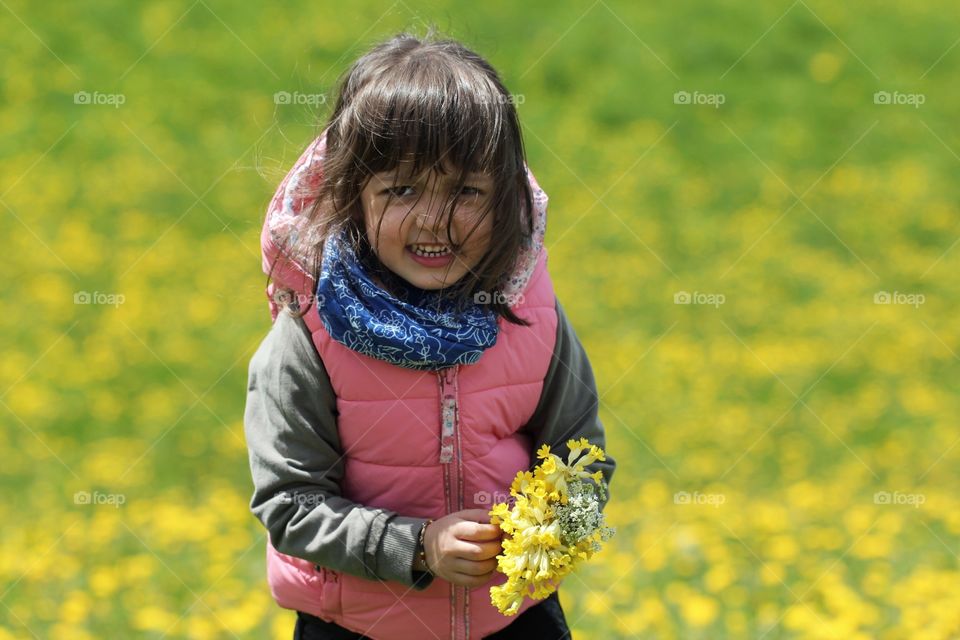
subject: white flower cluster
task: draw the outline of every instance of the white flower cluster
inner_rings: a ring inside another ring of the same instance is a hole
[[[561,540],[563,544],[571,547],[590,537],[598,530],[601,535],[601,540],[605,542],[613,536],[615,529],[605,525],[600,501],[606,499],[604,483],[594,484],[590,482],[574,481],[568,484],[567,504],[560,504],[555,507],[555,517],[561,529]],[[600,542],[592,541],[592,548],[595,552],[600,550]],[[596,492],[599,488],[599,498]]]

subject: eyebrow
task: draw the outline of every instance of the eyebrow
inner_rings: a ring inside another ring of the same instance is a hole
[[[408,173],[403,173],[396,171],[386,171],[378,172],[373,175],[382,181],[408,180],[415,177]],[[472,172],[465,175],[465,181],[480,180],[493,179],[487,174],[479,172]],[[449,176],[440,176],[441,183],[451,184],[455,180]]]

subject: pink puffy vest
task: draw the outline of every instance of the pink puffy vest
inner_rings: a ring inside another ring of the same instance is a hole
[[[513,311],[533,324],[526,328],[499,319],[498,341],[472,365],[459,365],[443,372],[413,371],[360,354],[333,340],[323,326],[316,309],[311,304],[304,317],[337,397],[338,429],[345,456],[345,472],[341,486],[342,496],[365,506],[389,509],[401,515],[436,519],[460,509],[490,508],[492,500],[504,500],[516,472],[530,468],[534,453],[530,437],[517,431],[531,418],[538,403],[555,344],[557,322],[555,299],[544,247]],[[408,640],[427,638],[478,639],[498,631],[516,619],[501,615],[490,601],[489,588],[507,579],[497,571],[487,585],[471,589],[437,578],[422,592],[394,581],[375,581],[320,567],[307,560],[281,554],[267,541],[267,579],[274,599],[283,608],[300,610],[376,639]],[[274,273],[275,280],[312,300],[313,279],[298,265],[288,263]],[[265,269],[277,254],[266,221],[262,238]],[[272,282],[267,291],[273,319],[277,313]],[[519,613],[536,603],[526,598]]]

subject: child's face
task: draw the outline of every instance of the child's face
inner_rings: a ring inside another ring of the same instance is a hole
[[[480,220],[483,205],[490,196],[493,183],[489,176],[482,174],[469,176],[457,201],[450,230],[453,246],[447,240],[447,222],[443,210],[451,196],[453,175],[433,173],[414,179],[404,177],[402,172],[391,171],[373,175],[362,190],[361,197],[367,236],[380,261],[388,268],[414,286],[430,290],[453,285],[479,263],[489,246],[493,212],[489,212]],[[429,249],[436,257],[417,255],[418,250],[422,253]],[[389,207],[384,208],[392,191],[393,197]]]

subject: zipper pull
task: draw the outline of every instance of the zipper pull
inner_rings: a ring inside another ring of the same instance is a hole
[[[437,371],[440,396],[440,413],[441,417],[440,434],[440,444],[439,463],[446,464],[451,463],[453,459],[456,400],[451,390],[447,389],[447,384],[452,381],[449,378],[449,369]]]
[[[455,365],[443,370],[445,381],[448,385],[453,384],[459,365]]]

